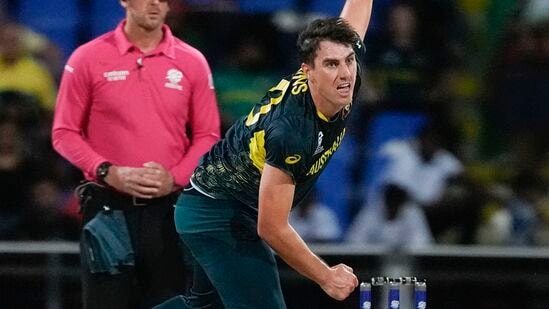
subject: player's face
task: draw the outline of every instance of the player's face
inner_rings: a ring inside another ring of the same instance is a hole
[[[169,9],[168,0],[121,0],[121,5],[125,8],[128,22],[136,24],[137,26],[146,30],[151,31],[160,28],[164,22]]]
[[[314,60],[314,67],[304,64],[303,68],[308,77],[311,94],[315,103],[322,113],[329,117],[333,116],[343,108],[352,102],[357,70],[357,65],[354,51],[350,45],[346,45],[329,41],[321,41]]]

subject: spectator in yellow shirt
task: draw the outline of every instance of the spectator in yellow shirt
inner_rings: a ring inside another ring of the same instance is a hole
[[[22,27],[16,24],[8,22],[0,30],[0,91],[12,90],[28,94],[35,97],[39,102],[42,108],[47,111],[53,111],[55,103],[56,90],[54,78],[50,72],[40,63],[31,56],[25,52],[21,39]]]

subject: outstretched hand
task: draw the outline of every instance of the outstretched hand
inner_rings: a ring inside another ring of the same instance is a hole
[[[321,288],[331,297],[337,300],[343,300],[347,298],[355,289],[359,283],[357,278],[354,274],[352,268],[344,264],[339,264],[330,268],[330,273],[327,280],[322,284],[321,283]]]

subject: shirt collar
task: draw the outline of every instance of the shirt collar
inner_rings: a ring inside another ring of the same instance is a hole
[[[150,54],[157,54],[162,53],[171,58],[175,60],[175,40],[173,35],[169,27],[166,24],[162,25],[162,29],[164,36],[158,47]],[[123,30],[126,20],[124,19],[119,23],[114,32],[115,41],[118,49],[121,55],[128,53],[132,48],[136,48],[134,44],[128,40]]]

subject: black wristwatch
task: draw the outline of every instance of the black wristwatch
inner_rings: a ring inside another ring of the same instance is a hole
[[[104,180],[108,174],[109,170],[109,167],[112,166],[112,163],[105,161],[98,166],[96,170],[96,177],[99,183],[104,184],[106,184],[105,180]]]

